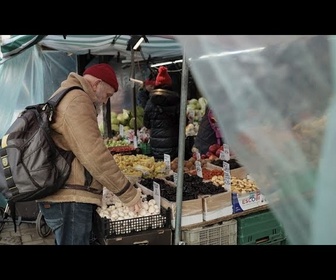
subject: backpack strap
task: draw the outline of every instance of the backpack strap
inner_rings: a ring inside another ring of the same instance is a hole
[[[50,99],[49,99],[47,103],[48,103],[51,105],[52,109],[53,110],[58,104],[64,96],[67,93],[72,90],[77,89],[83,90],[81,87],[77,86],[72,86],[61,91]],[[88,186],[90,186],[92,182],[93,177],[92,176],[84,166],[85,184],[83,185]],[[53,112],[51,112],[50,119],[51,121]]]
[[[56,107],[61,100],[64,96],[67,93],[72,90],[77,89],[84,90],[80,87],[78,86],[74,86],[67,88],[61,91],[47,101],[51,106]]]

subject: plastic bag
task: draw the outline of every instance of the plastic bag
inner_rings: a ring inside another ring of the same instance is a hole
[[[336,244],[336,222],[333,217],[336,212],[336,205],[333,200],[336,196],[336,172],[334,172],[334,155],[336,155],[336,106],[333,83],[334,73],[334,36],[272,36],[198,35],[176,36],[185,49],[185,57],[198,87],[217,116],[220,127],[230,147],[255,180],[262,193],[266,196],[270,207],[283,227],[290,244]]]

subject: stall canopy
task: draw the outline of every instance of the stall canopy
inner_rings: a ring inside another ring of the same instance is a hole
[[[129,42],[133,35],[12,35],[9,39],[5,39],[2,43],[1,47],[2,57],[0,55],[0,64],[1,64],[25,50],[36,44],[46,48],[72,53],[79,55],[87,54],[89,53],[93,55],[117,55],[119,54],[125,58],[125,60],[130,60],[131,56],[131,52],[128,46]],[[139,51],[135,52],[134,60],[147,60],[151,58],[165,58],[181,56],[182,54],[182,49],[180,44],[175,40],[173,36],[159,35],[136,35],[140,37],[144,36],[145,39],[140,46]]]

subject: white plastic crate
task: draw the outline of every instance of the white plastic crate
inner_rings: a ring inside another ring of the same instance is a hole
[[[237,222],[234,218],[233,220],[226,221],[221,224],[218,224],[207,227],[188,230],[182,231],[182,241],[184,241],[186,245],[237,245]]]

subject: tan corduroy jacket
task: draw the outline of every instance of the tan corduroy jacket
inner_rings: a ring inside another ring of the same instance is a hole
[[[71,173],[66,183],[72,185],[84,185],[85,180],[84,167],[89,171],[93,178],[91,187],[100,191],[104,186],[117,195],[123,203],[130,206],[139,201],[140,193],[128,180],[119,169],[111,154],[104,143],[99,130],[97,120],[97,112],[94,105],[96,100],[96,96],[88,82],[81,76],[73,72],[63,81],[59,90],[73,86],[80,86],[83,90],[72,90],[65,95],[57,107],[54,117],[55,121],[51,127],[56,131],[52,135],[55,142],[58,146],[66,150],[70,150],[76,155],[71,167]],[[82,190],[70,189],[61,189],[56,193],[38,201],[57,202],[74,202],[91,203],[100,206],[101,204],[102,195]]]

